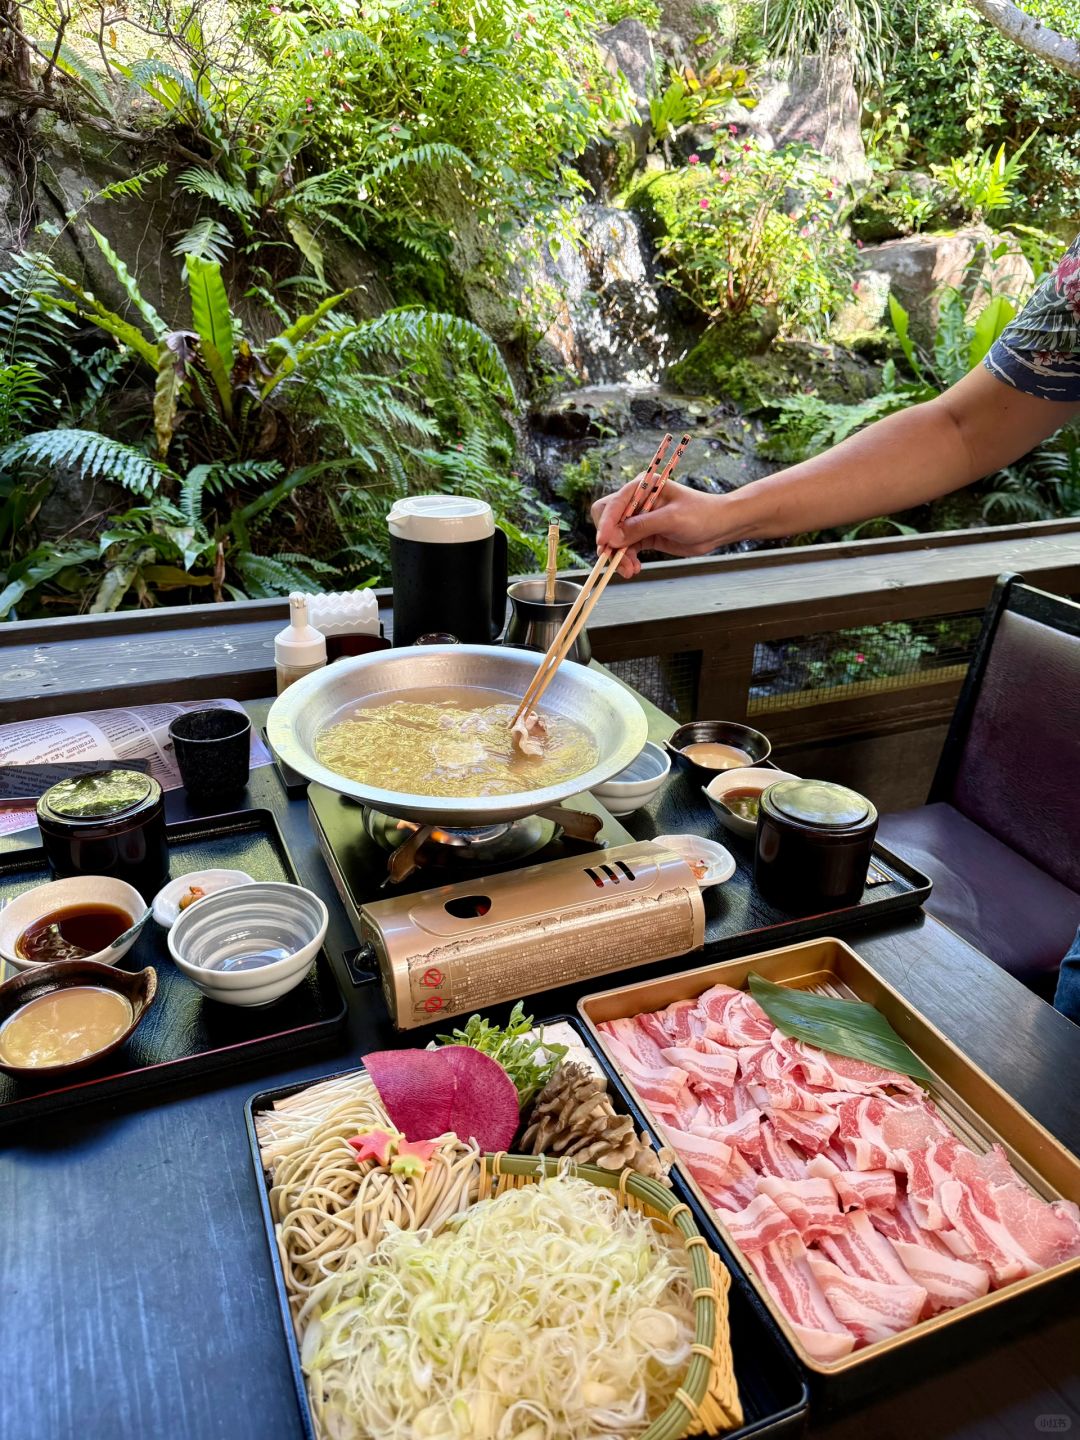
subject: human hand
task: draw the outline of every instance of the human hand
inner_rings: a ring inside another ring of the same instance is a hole
[[[620,522],[619,518],[642,477],[640,475],[615,492],[596,501],[590,511],[597,530],[597,548],[617,551],[626,548],[626,553],[619,565],[619,574],[629,579],[641,571],[640,549],[653,549],[681,557],[705,555],[724,540],[716,508],[726,497],[707,495],[672,481],[667,482],[656,505],[650,512],[632,516]]]

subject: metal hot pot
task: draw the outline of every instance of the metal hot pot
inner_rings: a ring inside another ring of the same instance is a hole
[[[609,675],[573,662],[563,662],[543,697],[540,710],[572,719],[589,729],[597,744],[600,758],[589,771],[555,785],[511,795],[448,798],[395,792],[343,777],[320,764],[314,754],[315,735],[361,700],[407,690],[470,687],[503,691],[510,696],[523,696],[539,663],[535,652],[482,645],[455,645],[382,651],[342,660],[308,675],[291,685],[272,705],[267,722],[268,740],[279,758],[307,778],[393,817],[451,828],[481,827],[535,814],[590,789],[624,769],[641,750],[647,739],[647,718],[635,698]]]

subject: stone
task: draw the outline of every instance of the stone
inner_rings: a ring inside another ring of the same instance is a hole
[[[879,242],[908,235],[916,231],[939,230],[960,225],[965,218],[963,208],[956,194],[940,181],[925,172],[897,170],[889,173],[882,188],[875,187],[861,199],[851,217],[851,230],[856,237],[868,242]],[[919,204],[919,216],[913,216],[913,201]]]
[[[686,392],[719,398],[739,405],[750,412],[767,407],[778,399],[797,394],[814,393],[830,403],[854,403],[876,393],[880,384],[878,371],[871,362],[841,347],[796,340],[781,340],[755,354],[732,349],[723,334],[713,326],[683,360],[668,369],[666,382]]]
[[[992,296],[1002,295],[1020,305],[1032,288],[1034,275],[1014,238],[994,234],[987,226],[978,225],[951,232],[914,235],[863,248],[860,254],[858,289],[834,320],[834,335],[849,337],[888,322],[888,297],[892,293],[908,312],[912,337],[920,345],[932,342],[945,292],[957,288],[968,302],[967,318],[972,321]]]
[[[810,56],[790,69],[774,64],[763,68],[764,81],[758,96],[758,104],[741,123],[750,133],[769,135],[778,147],[795,142],[807,143],[829,158],[831,174],[840,182],[862,188],[871,178],[861,132],[861,104],[854,84],[850,62],[837,57],[825,60]]]
[[[621,72],[639,109],[647,113],[649,90],[656,62],[655,50],[649,32],[640,20],[628,17],[621,20],[614,26],[599,33],[595,40],[605,67],[612,75]]]

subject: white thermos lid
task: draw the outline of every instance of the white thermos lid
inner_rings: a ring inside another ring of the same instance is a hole
[[[460,543],[486,539],[494,533],[494,516],[489,503],[469,497],[441,494],[432,494],[404,498],[395,502],[387,516],[390,533],[397,538],[429,543]]]

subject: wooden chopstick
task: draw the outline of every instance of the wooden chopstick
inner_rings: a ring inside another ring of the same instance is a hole
[[[557,569],[558,565],[559,521],[549,522],[545,595],[545,602],[549,605],[554,604]]]
[[[530,709],[547,664],[558,651],[561,643],[572,631],[576,635],[575,622],[587,599],[590,588],[613,553],[606,546],[600,553],[594,567],[539,665],[511,721],[511,727]],[[625,505],[620,518],[622,520],[637,512],[647,498],[656,477],[657,470],[673,438],[670,433],[664,436],[649,466]]]
[[[539,665],[537,672],[513,718],[513,725],[530,709],[534,709],[556,673],[558,666],[568,653],[607,585],[617,571],[628,547],[624,547],[613,554],[607,549],[601,553],[574,606]],[[620,518],[624,519],[634,513],[649,513],[654,507],[692,438],[685,433],[661,474],[656,478],[654,472],[672,437],[666,437]]]

